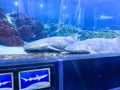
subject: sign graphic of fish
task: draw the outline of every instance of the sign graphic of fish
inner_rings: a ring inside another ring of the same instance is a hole
[[[11,73],[3,73],[1,74],[0,75],[0,90],[14,90],[13,87],[13,74]]]
[[[44,88],[50,87],[51,86],[50,81],[50,68],[46,68],[42,69],[38,69],[34,70],[23,71],[19,72],[19,90],[34,90]]]

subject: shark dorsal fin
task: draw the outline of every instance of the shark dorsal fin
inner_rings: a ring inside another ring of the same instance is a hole
[[[78,35],[79,37],[78,33],[73,33],[75,34],[71,34],[70,37],[74,39],[76,41],[78,41]]]

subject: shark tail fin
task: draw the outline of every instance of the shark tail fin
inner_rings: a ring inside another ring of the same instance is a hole
[[[70,37],[74,39],[76,41],[78,41],[79,34],[77,33],[73,33],[75,34],[71,34]]]

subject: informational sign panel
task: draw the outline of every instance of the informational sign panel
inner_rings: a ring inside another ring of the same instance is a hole
[[[40,89],[47,88],[51,86],[50,77],[50,68],[44,68],[42,69],[30,70],[24,71],[20,71],[19,74],[19,89],[22,90],[35,90]]]
[[[13,74],[11,73],[1,73],[0,76],[0,90],[14,90],[13,87]]]

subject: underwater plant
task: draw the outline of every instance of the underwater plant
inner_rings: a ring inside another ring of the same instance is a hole
[[[118,36],[120,36],[120,31],[108,30],[100,30],[92,31],[84,30],[80,30],[79,34],[82,36],[80,37],[82,40],[92,38],[114,38]]]
[[[70,25],[67,25],[63,23],[58,24],[54,23],[50,24],[46,24],[44,25],[44,29],[47,34],[48,37],[55,36],[68,36],[74,33],[78,33],[79,31],[79,29],[74,26]]]
[[[70,24],[69,25],[62,23],[58,24],[54,23],[50,24],[44,24],[44,29],[47,34],[47,37],[56,36],[68,36],[72,34],[77,33],[79,34],[79,37],[77,37],[81,40],[83,40],[91,38],[114,38],[118,36],[120,36],[120,31],[115,30],[111,30],[101,29],[95,31],[89,30],[82,30],[79,28],[77,28],[77,27]]]

